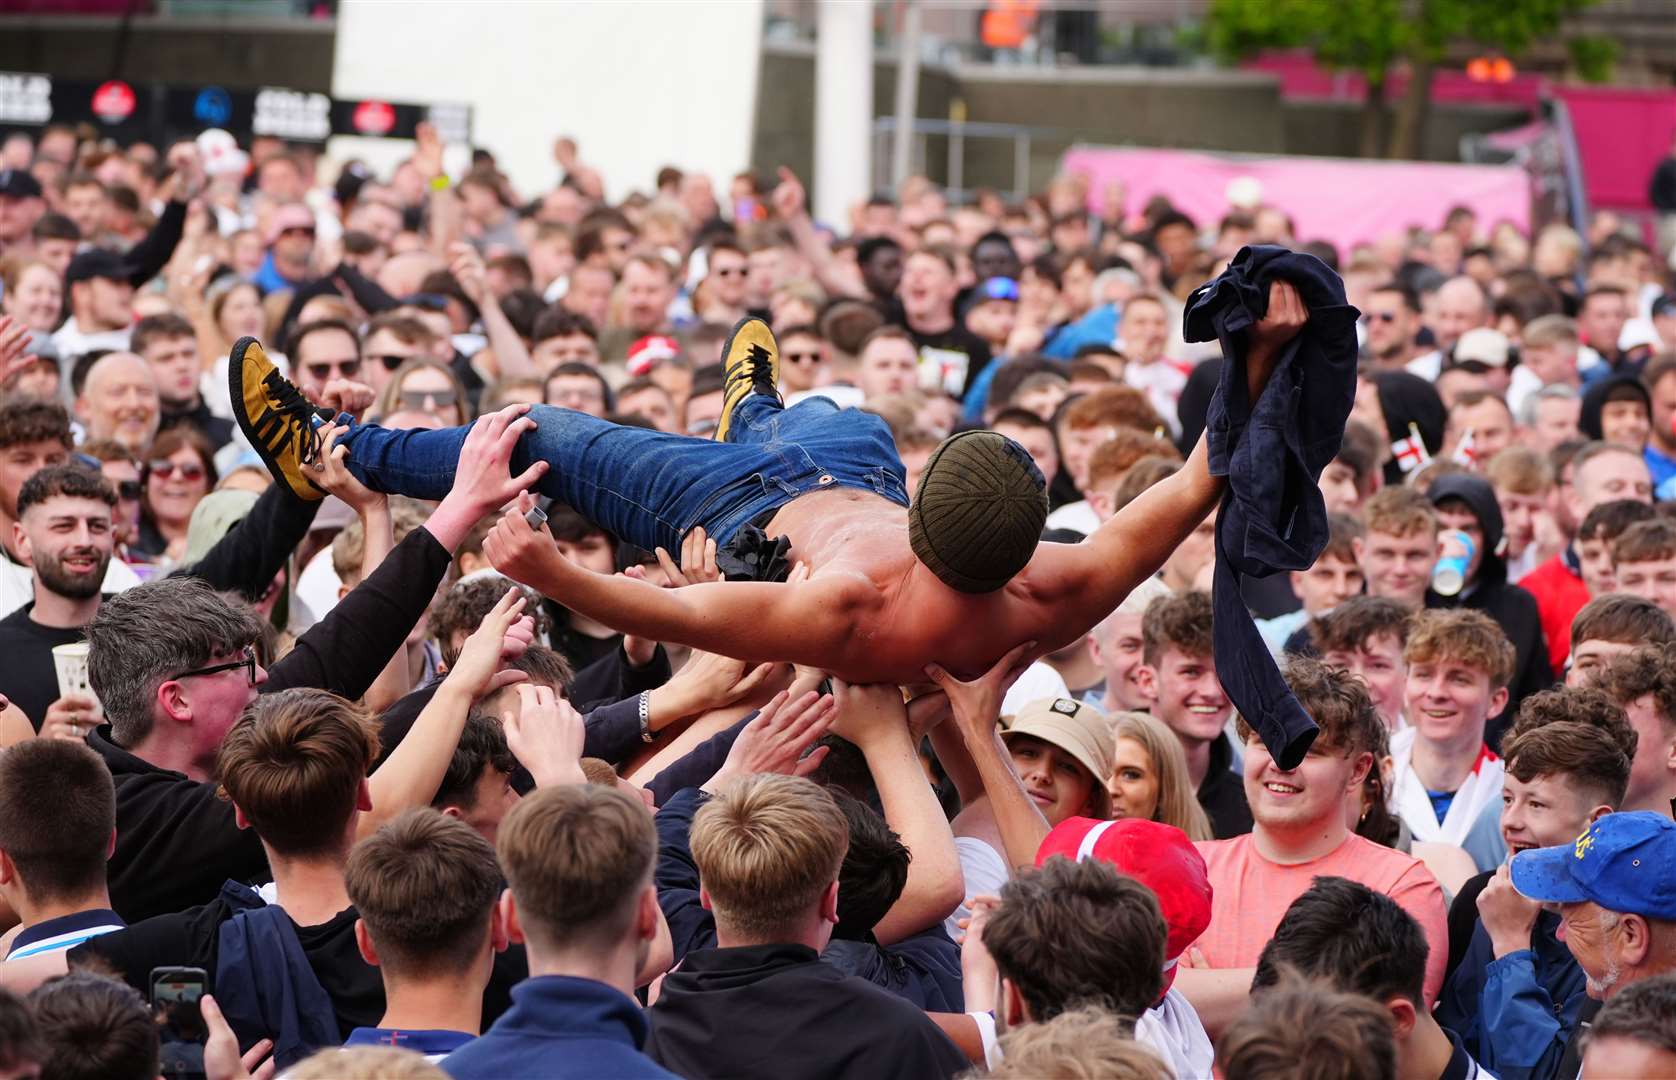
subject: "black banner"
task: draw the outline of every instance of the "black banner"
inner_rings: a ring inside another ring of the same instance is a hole
[[[214,85],[175,85],[66,79],[41,74],[0,72],[0,128],[89,123],[120,142],[147,139],[160,142],[194,135],[207,128],[223,128],[243,140],[256,136],[272,136],[289,142],[320,143],[334,135],[413,139],[418,124],[429,120],[446,142],[471,142],[471,109],[463,104],[418,104],[369,99],[335,99],[323,93],[285,88],[230,89]]]

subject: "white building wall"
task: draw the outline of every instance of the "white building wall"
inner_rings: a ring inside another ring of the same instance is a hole
[[[555,138],[566,134],[578,139],[582,161],[600,170],[613,200],[635,189],[650,191],[658,167],[668,164],[709,173],[724,198],[727,178],[749,164],[755,111],[763,0],[345,0],[338,11],[333,91],[338,97],[372,97],[417,103],[462,102],[472,105],[474,142],[492,151],[519,191],[527,196],[551,187],[559,177],[552,153]],[[333,157],[360,156],[383,174],[409,152],[410,144],[383,140],[339,138],[331,146]]]

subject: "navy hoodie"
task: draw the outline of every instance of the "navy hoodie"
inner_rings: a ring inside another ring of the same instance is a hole
[[[1267,577],[1281,571],[1309,569],[1326,545],[1329,533],[1325,506],[1317,484],[1321,471],[1337,455],[1355,394],[1357,357],[1356,322],[1359,312],[1346,302],[1341,278],[1314,256],[1266,245],[1242,248],[1221,276],[1193,292],[1185,314],[1184,333],[1188,342],[1219,340],[1223,355],[1220,379],[1207,413],[1206,434],[1210,474],[1228,479],[1217,523],[1213,589],[1213,647],[1218,678],[1236,708],[1258,732],[1281,768],[1296,768],[1319,731],[1284,682],[1241,597],[1241,576]],[[1254,403],[1248,399],[1246,364],[1250,330],[1266,315],[1270,284],[1282,278],[1295,286],[1309,311],[1309,321],[1283,349],[1263,392]]]

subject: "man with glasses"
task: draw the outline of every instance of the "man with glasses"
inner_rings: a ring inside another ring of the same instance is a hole
[[[314,249],[316,224],[313,212],[303,203],[290,203],[275,209],[267,229],[268,251],[253,281],[264,294],[298,288],[312,277],[311,261]]]
[[[781,390],[793,404],[798,395],[814,390],[820,381],[820,377],[829,355],[827,342],[814,325],[796,325],[780,331],[779,335],[784,363],[781,369]]]
[[[87,629],[89,681],[103,708],[104,722],[87,739],[110,768],[116,784],[118,838],[109,866],[112,906],[131,922],[213,899],[226,878],[249,882],[268,872],[261,844],[252,832],[241,829],[209,776],[224,734],[259,695],[299,687],[321,688],[350,701],[361,699],[419,621],[452,562],[452,552],[481,517],[503,505],[521,489],[508,472],[512,449],[523,429],[510,410],[481,419],[461,453],[454,485],[424,525],[407,534],[376,569],[267,670],[252,649],[264,637],[264,622],[249,605],[227,597],[206,581],[179,576],[153,581],[103,600]],[[440,777],[455,740],[428,747],[441,755],[434,772]],[[278,562],[259,567],[253,557],[240,563],[265,572],[264,586],[278,570]],[[284,558],[303,537],[296,532],[276,542]],[[249,516],[234,533],[253,531]]]
[[[1420,308],[1415,294],[1394,282],[1374,288],[1367,296],[1362,316],[1366,352],[1379,370],[1402,370],[1418,353],[1415,340],[1419,326]]]
[[[395,371],[408,361],[418,357],[434,357],[436,352],[437,335],[419,319],[399,314],[387,313],[374,318],[368,325],[363,338],[360,379],[376,393],[382,393]]]
[[[749,273],[749,261],[744,251],[730,240],[720,240],[709,247],[707,273],[704,285],[708,301],[702,314],[705,321],[730,324],[747,315],[747,281]]]
[[[314,404],[323,405],[332,389],[331,384],[338,381],[358,382],[362,380],[364,367],[359,340],[354,329],[349,323],[334,319],[323,319],[303,324],[293,331],[288,352],[297,389]]]

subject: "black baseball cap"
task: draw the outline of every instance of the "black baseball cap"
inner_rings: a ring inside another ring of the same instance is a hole
[[[39,182],[27,171],[16,169],[0,170],[0,197],[23,198],[41,198],[44,192]]]
[[[129,272],[121,256],[107,249],[91,248],[75,255],[68,265],[65,276],[66,285],[72,285],[78,282],[101,278],[125,282],[129,277]]]

